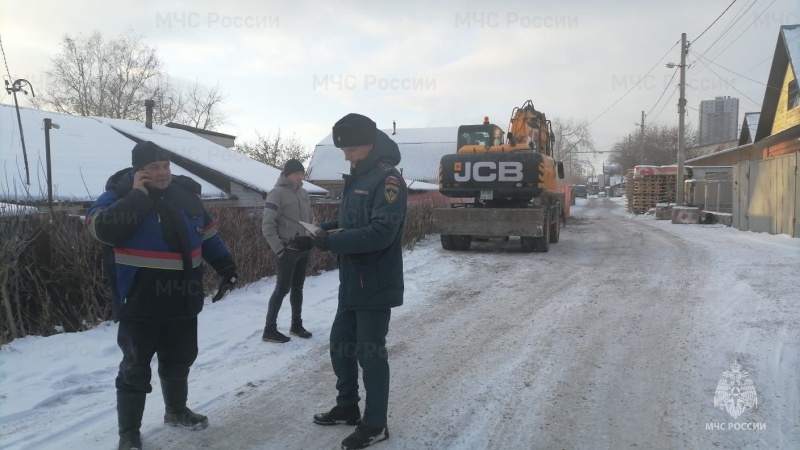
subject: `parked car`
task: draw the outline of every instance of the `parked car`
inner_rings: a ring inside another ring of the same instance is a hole
[[[588,192],[587,186],[585,185],[577,185],[575,188],[575,193],[576,197],[587,198]]]

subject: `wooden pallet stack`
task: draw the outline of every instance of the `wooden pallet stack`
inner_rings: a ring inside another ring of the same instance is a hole
[[[676,196],[677,179],[675,175],[666,174],[634,176],[633,171],[629,171],[627,178],[627,188],[626,193],[628,200],[628,210],[636,214],[642,214],[653,208],[659,203],[674,203]]]

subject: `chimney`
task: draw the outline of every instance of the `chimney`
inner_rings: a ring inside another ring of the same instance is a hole
[[[396,121],[393,120],[393,130],[392,135],[395,135],[396,133]]]
[[[155,103],[153,99],[149,99],[144,102],[146,108],[146,112],[145,125],[147,128],[152,129],[152,125],[153,109]]]

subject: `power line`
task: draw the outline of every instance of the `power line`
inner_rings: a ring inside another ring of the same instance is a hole
[[[705,55],[721,38],[725,36],[742,17],[744,17],[744,14],[758,2],[758,0],[754,0],[739,16],[734,18],[730,25],[718,36],[716,40],[712,42],[712,43],[701,55]]]
[[[712,69],[703,61],[699,59],[697,60],[700,62],[722,81],[727,84],[737,92],[747,99],[749,100],[755,105],[760,108],[762,106],[742,92],[738,90],[735,86],[731,84]]]
[[[739,39],[742,35],[746,31],[768,10],[774,4],[776,0],[772,0],[770,4],[766,6],[766,8],[758,14],[754,20],[746,27],[721,51],[712,59],[717,59],[734,43]]]
[[[740,74],[721,65],[707,58],[702,57],[702,55],[696,55],[696,53],[692,51],[692,53],[707,61],[712,64],[738,76],[745,79],[761,85],[766,87],[770,89],[774,89],[778,90],[782,92],[786,92],[787,91],[779,87],[771,86]]]
[[[9,78],[12,82],[15,79],[11,76],[7,61],[6,56],[3,45],[2,44],[2,40],[0,36],[0,51],[2,51],[3,58],[5,66]]]
[[[655,122],[655,121],[661,114],[669,103],[674,97],[679,88],[676,84],[675,88],[670,96],[664,105],[659,111],[651,120],[651,122]]]
[[[697,43],[695,42],[701,37],[719,20],[733,5],[737,0],[733,0],[731,4],[709,25],[703,32],[694,39],[693,43]]]
[[[596,117],[586,125],[589,126],[601,117],[623,99],[651,73],[663,60],[674,48],[681,41],[677,41],[654,65],[646,74],[642,77],[626,92],[618,99]]]
[[[646,115],[647,116],[649,117],[652,112],[656,107],[663,97],[666,92],[669,88],[671,83],[678,71],[674,70],[672,76],[666,85],[664,90],[656,102]]]

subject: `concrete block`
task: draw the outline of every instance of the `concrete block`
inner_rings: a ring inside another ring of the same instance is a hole
[[[700,224],[700,210],[698,207],[694,207],[674,206],[672,209],[672,224]]]
[[[728,226],[732,226],[732,214],[728,213],[710,212],[702,211],[700,219],[700,224],[722,224]]]
[[[658,203],[655,208],[655,220],[670,220],[672,216],[671,211],[672,205],[664,203]]]

